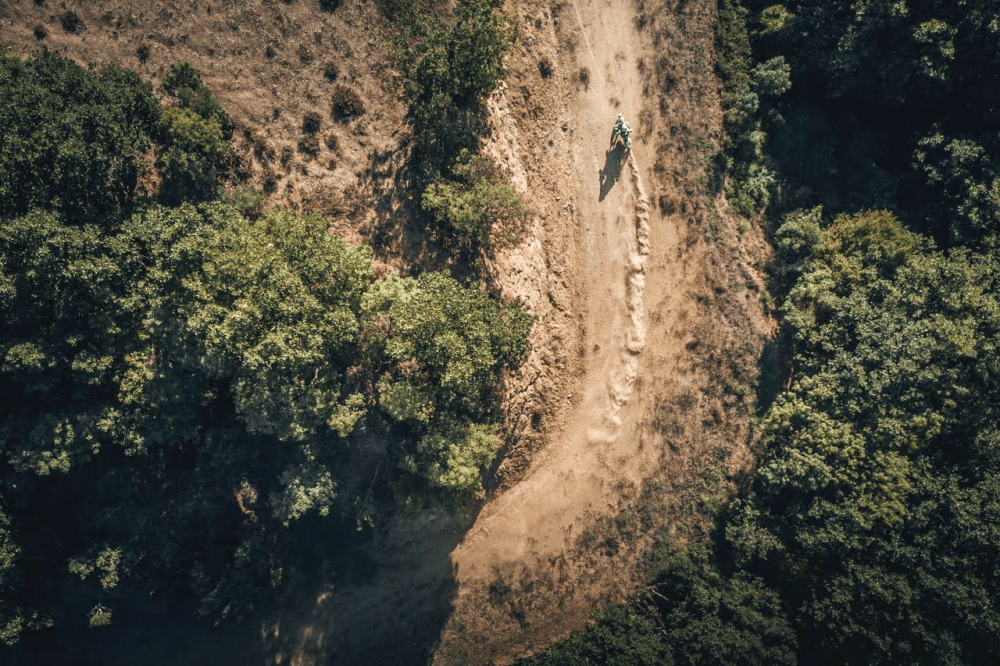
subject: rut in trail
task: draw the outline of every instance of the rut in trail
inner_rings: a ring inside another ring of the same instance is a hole
[[[571,419],[573,424],[551,446],[544,464],[536,466],[532,473],[486,508],[453,556],[459,579],[483,580],[493,574],[495,567],[519,566],[530,559],[557,555],[568,546],[587,513],[600,508],[614,483],[621,479],[624,470],[615,462],[622,457],[635,458],[631,441],[622,441],[622,412],[634,393],[646,336],[644,296],[646,263],[649,253],[649,205],[635,157],[630,152],[627,159],[621,158],[629,177],[620,184],[617,198],[608,197],[605,219],[617,242],[607,243],[605,260],[612,261],[619,286],[612,290],[618,297],[610,309],[614,316],[601,321],[611,334],[611,344],[598,357],[583,386],[590,385]]]
[[[586,438],[591,442],[610,442],[617,439],[621,423],[621,410],[632,396],[638,374],[639,355],[645,347],[646,336],[645,308],[643,299],[645,288],[645,265],[650,252],[649,239],[649,220],[650,206],[634,155],[630,151],[627,162],[636,203],[634,207],[635,247],[629,259],[626,283],[626,304],[630,325],[626,332],[626,339],[620,351],[620,363],[610,373],[607,382],[609,404],[606,410],[602,427],[589,430]]]

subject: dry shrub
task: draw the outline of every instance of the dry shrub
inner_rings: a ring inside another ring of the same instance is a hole
[[[547,79],[551,77],[554,71],[553,66],[551,59],[546,56],[541,59],[538,63],[539,72],[543,79]]]
[[[339,74],[339,69],[336,64],[332,62],[328,62],[324,67],[323,75],[328,81],[333,82],[338,78]]]
[[[74,34],[81,32],[85,29],[85,24],[77,13],[73,11],[65,11],[60,17],[60,22],[64,31]]]
[[[364,114],[365,110],[363,102],[359,94],[354,88],[345,85],[339,84],[334,89],[332,97],[332,114],[334,118],[341,119],[357,116]]]
[[[314,134],[309,134],[300,138],[298,144],[299,152],[311,159],[315,158],[320,149],[320,145],[319,138]]]
[[[273,171],[269,171],[264,175],[263,188],[264,193],[269,195],[274,193],[277,189],[278,177]]]
[[[302,126],[302,132],[307,135],[316,135],[321,128],[322,122],[321,116],[315,112],[309,112],[304,115]]]

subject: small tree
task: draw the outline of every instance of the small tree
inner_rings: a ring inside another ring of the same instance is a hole
[[[229,154],[229,147],[217,122],[204,119],[190,109],[172,108],[164,110],[162,120],[163,142],[165,149],[161,157],[161,165],[163,180],[162,194],[167,201],[176,202],[192,199],[207,199],[214,195],[221,174]]]

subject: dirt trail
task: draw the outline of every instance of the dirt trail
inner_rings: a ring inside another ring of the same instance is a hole
[[[649,202],[642,185],[645,147],[637,140],[632,151],[609,147],[611,125],[620,110],[635,124],[635,113],[641,106],[641,83],[634,71],[636,37],[630,19],[633,10],[629,1],[615,0],[608,5],[580,0],[573,5],[594,75],[588,90],[575,109],[579,140],[573,151],[573,169],[580,187],[571,196],[581,234],[577,245],[582,251],[577,308],[583,312],[586,374],[576,390],[566,421],[571,424],[554,438],[527,478],[485,508],[474,527],[453,554],[459,580],[492,574],[493,567],[522,562],[528,551],[541,557],[560,550],[583,514],[605,503],[602,490],[609,492],[623,476],[634,482],[641,480],[642,457],[635,455],[633,440],[621,435],[631,427],[628,405],[639,373],[646,334],[644,296],[649,245]]]
[[[547,6],[509,0],[505,9],[523,26],[506,85],[490,101],[492,133],[483,148],[508,169],[515,187],[527,195],[539,213],[528,242],[487,265],[505,297],[522,299],[537,317],[529,359],[506,387],[505,409],[513,439],[498,470],[499,488],[451,554],[456,584],[451,613],[434,652],[434,664],[513,663],[583,626],[597,607],[625,599],[644,586],[650,553],[662,543],[682,545],[723,498],[733,478],[753,460],[755,361],[774,328],[764,306],[766,285],[760,270],[770,251],[761,227],[727,212],[721,184],[709,182],[706,167],[721,140],[722,112],[713,66],[715,3],[711,0],[559,0]],[[611,129],[619,112],[635,127],[629,155],[609,149]]]
[[[647,39],[635,29],[635,9],[629,0],[576,0],[559,11],[562,31],[578,33],[577,65],[588,69],[587,84],[564,109],[563,133],[570,136],[556,147],[569,167],[556,177],[561,223],[571,225],[562,258],[547,258],[552,273],[564,272],[568,304],[549,310],[533,300],[542,330],[565,326],[560,317],[576,322],[577,365],[575,381],[565,382],[567,394],[548,439],[521,480],[485,506],[471,530],[451,554],[458,582],[458,615],[484,595],[495,598],[503,577],[516,577],[564,558],[597,516],[610,514],[621,501],[623,488],[637,488],[657,466],[660,449],[644,445],[639,429],[647,407],[641,386],[652,369],[646,361],[649,298],[661,306],[681,277],[682,267],[677,258],[674,222],[657,215],[655,233],[650,229],[651,206],[644,185],[650,171],[649,145],[640,139],[639,114],[644,107],[643,82],[637,63],[647,54]],[[593,567],[560,572],[552,597],[562,599],[557,614],[569,616],[589,613],[592,603],[629,576],[591,576]],[[612,126],[619,111],[636,128],[631,152],[609,147]],[[676,354],[683,345],[660,336],[658,354]],[[452,663],[447,634],[437,663]],[[558,236],[568,230],[550,227],[548,242],[560,246]],[[501,649],[489,658],[509,659]],[[518,163],[507,145],[508,163]],[[653,251],[659,260],[648,263]],[[572,592],[586,585],[587,592]],[[502,640],[499,633],[487,640]]]

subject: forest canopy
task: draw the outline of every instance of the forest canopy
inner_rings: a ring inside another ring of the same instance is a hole
[[[188,63],[174,64],[164,82],[165,107],[136,75],[114,67],[86,69],[44,50],[26,61],[6,53],[0,61],[0,119],[16,129],[0,137],[0,429],[0,639],[14,645],[28,629],[95,627],[114,621],[115,609],[151,596],[168,604],[195,601],[200,615],[213,622],[246,617],[285,577],[287,529],[305,515],[358,514],[354,485],[359,469],[384,469],[377,491],[405,502],[420,497],[453,501],[475,495],[501,441],[495,389],[503,372],[524,360],[533,319],[519,304],[503,304],[443,273],[374,279],[369,246],[344,244],[319,217],[274,208],[254,221],[217,197],[225,182],[233,123]],[[160,191],[139,188],[146,172],[159,176]],[[153,163],[142,158],[152,146],[161,157]],[[359,466],[359,450],[371,460]]]

